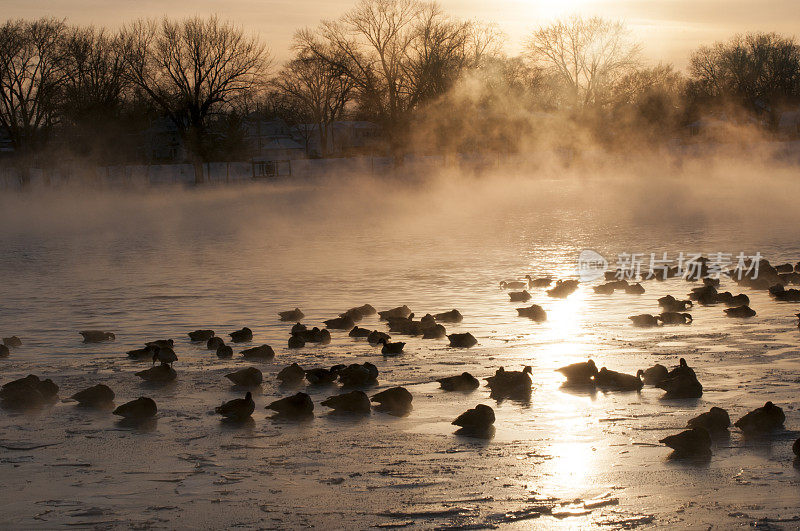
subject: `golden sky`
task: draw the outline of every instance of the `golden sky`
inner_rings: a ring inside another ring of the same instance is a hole
[[[604,16],[625,21],[644,45],[645,54],[649,60],[673,62],[678,67],[685,66],[689,53],[699,45],[721,40],[737,32],[756,31],[772,31],[797,36],[800,26],[800,0],[561,0],[553,1],[531,0],[439,0],[446,11],[456,16],[497,23],[508,36],[508,48],[511,53],[517,52],[526,34],[539,25],[575,13]],[[117,26],[137,17],[201,15],[216,13],[262,35],[278,59],[286,59],[293,32],[300,27],[315,25],[321,18],[335,18],[351,6],[355,0],[12,0],[1,0],[3,18],[50,16],[66,17],[70,22]]]

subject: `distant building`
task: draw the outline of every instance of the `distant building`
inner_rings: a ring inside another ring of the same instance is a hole
[[[371,122],[365,121],[336,121],[331,124],[327,140],[326,150],[323,151],[318,124],[300,124],[292,129],[294,135],[304,146],[309,157],[321,157],[326,154],[333,157],[347,157],[371,155],[380,148],[381,139],[379,126]]]
[[[0,157],[9,156],[14,153],[14,149],[12,140],[3,129],[0,129]]]
[[[305,147],[292,137],[292,132],[283,120],[265,120],[253,119],[244,121],[245,139],[248,145],[252,158],[273,161],[289,160],[306,158]]]
[[[149,127],[141,133],[140,149],[144,160],[152,164],[185,162],[188,154],[184,142],[176,125],[168,117],[161,117],[152,121]]]

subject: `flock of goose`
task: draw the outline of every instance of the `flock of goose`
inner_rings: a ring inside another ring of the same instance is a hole
[[[349,309],[324,323],[324,328],[306,326],[300,322],[306,317],[299,308],[279,313],[280,321],[293,322],[286,345],[290,351],[310,343],[324,345],[332,341],[330,330],[349,330],[348,337],[364,339],[386,356],[401,355],[406,343],[392,340],[388,332],[358,327],[357,322],[377,313],[391,333],[433,339],[447,338],[452,348],[469,348],[478,343],[471,333],[447,334],[445,324],[462,322],[463,315],[455,309],[414,320],[415,314],[406,305],[379,312],[369,304]],[[341,385],[341,393],[329,397],[320,404],[337,414],[368,415],[374,409],[397,416],[409,415],[414,397],[404,386],[393,386],[370,396],[364,391],[377,385],[379,371],[373,363],[365,363],[305,369],[295,362],[279,371],[276,376],[283,385]],[[597,367],[592,359],[556,369],[566,378],[564,387],[600,389],[607,391],[637,391],[647,384],[664,390],[666,399],[700,398],[704,388],[683,357],[671,371],[659,363],[634,375]],[[706,306],[725,304],[728,317],[745,318],[754,316],[748,295],[719,291],[719,278],[712,278],[707,259],[699,259],[699,273],[704,286],[693,289],[685,300],[668,295],[658,300],[662,313],[630,316],[633,326],[649,327],[692,323],[691,310],[695,304]],[[778,301],[800,302],[800,290],[785,286],[800,283],[800,264],[773,266],[766,260],[726,272],[742,287],[767,290]],[[727,411],[716,407],[688,421],[686,430],[660,440],[678,456],[710,455],[712,438],[732,426]],[[0,390],[0,403],[4,408],[21,409],[40,407],[57,400],[59,388],[52,380],[30,375],[4,384]],[[173,365],[178,360],[173,339],[158,339],[126,353],[130,359],[151,362],[151,366],[134,374],[147,382],[170,382],[178,377]],[[224,375],[236,386],[247,391],[244,397],[225,402],[214,409],[225,421],[238,422],[249,420],[256,407],[251,390],[261,385],[265,376],[257,367],[249,367]],[[506,398],[528,399],[532,392],[532,369],[528,365],[519,371],[500,368],[485,381],[492,398],[499,400]],[[533,278],[529,275],[523,280],[502,281],[499,287],[508,291],[511,302],[528,302],[531,288],[546,288],[550,297],[565,298],[579,288],[578,280],[554,280],[550,277]],[[747,434],[768,434],[782,427],[786,418],[781,408],[770,402],[750,412],[732,424]],[[452,423],[459,428],[456,433],[477,437],[491,437],[496,416],[491,406],[480,404],[455,418]],[[314,402],[307,393],[298,392],[265,405],[278,418],[303,419],[314,415]],[[154,417],[159,409],[151,397],[141,397],[116,407],[112,413],[134,423]],[[70,398],[85,407],[106,407],[114,402],[115,394],[106,384],[97,384],[73,394]],[[202,344],[220,358],[232,358],[234,348],[209,328],[188,332],[189,341]],[[641,283],[628,283],[621,271],[606,271],[604,284],[594,287],[595,294],[607,295],[619,290],[633,295],[646,292]],[[436,380],[444,391],[470,392],[480,386],[479,380],[468,372]],[[250,360],[273,360],[276,352],[267,344],[240,350],[242,358]],[[115,333],[101,330],[80,331],[85,344],[116,340]],[[517,309],[519,315],[540,322],[547,320],[545,309],[535,304]],[[245,327],[227,334],[233,344],[253,342],[253,330]],[[0,357],[9,357],[11,350],[23,344],[17,336],[2,338]],[[680,271],[669,269],[654,277],[658,280],[680,276]],[[792,448],[800,457],[800,438]]]

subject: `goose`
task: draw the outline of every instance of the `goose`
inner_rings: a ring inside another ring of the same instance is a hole
[[[22,346],[22,342],[19,337],[14,335],[14,336],[2,338],[2,344],[10,348],[16,348]]]
[[[222,346],[224,345],[224,341],[221,337],[216,336],[209,338],[206,344],[207,349],[216,351]]]
[[[390,342],[384,338],[378,339],[378,344],[382,344],[381,354],[386,355],[396,355],[402,353],[403,350],[406,343],[404,342]]]
[[[170,349],[174,347],[174,341],[171,339],[161,339],[159,340],[151,341],[144,344],[148,347],[163,348],[170,348]]]
[[[397,416],[402,416],[408,413],[412,408],[413,397],[407,389],[400,386],[387,389],[376,394],[371,397],[371,401],[377,403],[376,409]]]
[[[774,298],[779,301],[788,302],[800,302],[800,290],[792,288],[787,290],[782,284],[778,284],[769,288],[770,295]]]
[[[148,397],[140,397],[135,400],[128,402],[117,407],[113,412],[114,415],[121,416],[126,419],[143,419],[152,417],[157,414],[157,407],[155,401]]]
[[[243,327],[243,328],[237,331],[231,332],[229,335],[233,343],[244,342],[248,342],[253,340],[253,334],[252,330],[247,327]]]
[[[348,316],[344,317],[339,317],[323,321],[327,329],[335,329],[348,330],[354,327],[355,323],[353,319]]]
[[[649,314],[640,314],[638,315],[630,316],[628,317],[632,322],[634,326],[644,328],[649,327],[653,327],[658,326],[659,322],[658,316],[654,316]]]
[[[244,398],[236,399],[226,402],[215,408],[215,412],[223,416],[224,418],[234,420],[243,420],[249,418],[255,410],[255,404],[252,398],[252,393],[248,390]]]
[[[14,380],[3,385],[0,389],[0,398],[4,407],[18,408],[39,407],[45,404],[56,400],[59,388],[51,379],[42,380],[35,375],[31,374],[26,377]]]
[[[479,433],[488,430],[495,423],[495,414],[493,409],[489,406],[483,404],[479,404],[474,408],[468,410],[457,417],[451,424],[462,428],[464,433],[475,432]]]
[[[274,358],[275,353],[271,346],[265,344],[255,347],[241,351],[242,357],[246,359],[256,359],[269,360]]]
[[[365,317],[376,314],[377,312],[375,308],[368,304],[366,304],[361,306],[348,309],[347,311],[340,314],[339,317],[344,318],[348,318],[355,322],[361,321]]]
[[[730,301],[725,304],[732,306],[744,306],[749,305],[750,301],[749,297],[745,294],[742,293],[731,297]]]
[[[668,371],[666,367],[660,364],[655,364],[655,365],[647,369],[637,371],[637,375],[641,377],[645,384],[652,385],[656,385],[668,376]]]
[[[711,452],[711,438],[709,433],[705,428],[699,427],[694,427],[679,433],[663,438],[659,442],[673,449],[676,456],[686,456],[709,455]]]
[[[510,292],[508,293],[511,302],[526,302],[531,299],[531,294],[526,290],[519,292]]]
[[[345,387],[361,387],[373,385],[377,383],[378,371],[377,367],[373,363],[366,362],[362,364],[351,364],[339,371],[339,381]]]
[[[620,391],[637,391],[641,389],[644,384],[638,375],[632,375],[618,372],[602,367],[594,378],[595,384],[599,387],[604,389]]]
[[[794,270],[794,266],[788,263],[784,264],[782,264],[775,266],[774,267],[776,272],[779,273],[792,273]]]
[[[288,340],[287,348],[292,349],[296,349],[305,347],[305,341],[301,337],[296,335],[292,335]]]
[[[625,293],[628,294],[644,294],[645,292],[645,288],[639,283],[635,283],[637,284],[631,284],[624,288]]]
[[[166,347],[160,347],[155,350],[153,354],[152,359],[153,364],[160,362],[171,366],[173,362],[177,361],[177,356],[172,348]]]
[[[222,345],[217,349],[216,354],[218,358],[224,359],[228,359],[232,358],[233,354],[233,350],[231,346],[227,345]]]
[[[553,278],[548,276],[546,277],[542,277],[533,279],[528,275],[527,277],[530,288],[531,287],[541,288],[551,286]]]
[[[277,379],[286,384],[291,384],[298,383],[304,379],[305,375],[305,371],[296,363],[294,363],[286,367],[277,374]]]
[[[689,367],[684,358],[680,358],[679,366],[668,373],[667,376],[657,383],[655,387],[660,388],[666,391],[665,397],[675,399],[698,398],[703,395],[703,387],[697,379],[693,370]]]
[[[691,419],[687,423],[687,428],[699,427],[704,428],[711,434],[727,431],[731,424],[730,418],[727,411],[718,407],[712,407],[709,411],[701,414]]]
[[[682,312],[693,306],[692,300],[677,300],[673,295],[668,295],[658,299],[659,306],[663,308],[666,312]]]
[[[657,317],[663,324],[667,325],[686,324],[691,324],[693,319],[691,314],[687,313],[671,312],[663,312]]]
[[[0,344],[0,358],[5,358],[9,357],[10,353],[10,351],[8,347],[4,344]]]
[[[325,329],[320,329],[317,327],[294,334],[305,342],[310,343],[329,344],[331,340],[330,330]]]
[[[470,348],[478,343],[477,339],[470,333],[468,331],[467,333],[453,334],[447,335],[450,343],[450,347],[459,348]]]
[[[717,301],[716,297],[718,293],[714,286],[703,286],[701,287],[693,288],[689,295],[689,299],[691,300],[700,302],[702,304],[713,304]]]
[[[471,391],[478,388],[480,384],[478,380],[468,372],[464,372],[460,375],[441,378],[436,380],[440,385],[441,389],[445,391]]]
[[[616,269],[618,270],[613,270],[605,271],[603,277],[605,281],[611,281],[624,278],[626,276],[626,272],[620,269]]]
[[[224,375],[228,379],[236,385],[242,387],[258,387],[263,381],[263,375],[261,371],[254,367],[249,367]]]
[[[378,312],[380,319],[384,320],[388,320],[392,318],[406,318],[412,313],[409,307],[405,305],[391,309]]]
[[[365,415],[371,413],[371,405],[369,397],[363,391],[356,390],[349,392],[329,397],[320,404],[332,409],[335,412],[339,412],[359,414]]]
[[[413,321],[414,313],[410,313],[407,317],[399,318],[393,318],[387,319],[389,331],[403,333],[413,335],[413,330],[421,326]]]
[[[437,322],[444,323],[458,323],[462,321],[463,317],[461,313],[456,308],[447,312],[445,312],[434,314],[434,318]]]
[[[104,405],[113,402],[115,395],[113,391],[106,385],[102,384],[98,384],[73,394],[71,398],[78,402],[79,405],[92,407]]]
[[[522,371],[506,371],[502,366],[497,370],[494,376],[486,378],[487,385],[491,390],[491,394],[498,397],[526,396],[530,394],[532,383],[531,376],[532,368],[526,365]]]
[[[593,289],[596,294],[605,295],[610,295],[615,292],[615,288],[612,284],[606,283],[594,287]]]
[[[499,285],[501,289],[523,289],[528,287],[528,281],[523,281],[512,280],[508,281],[500,281]]]
[[[305,315],[298,307],[293,310],[285,311],[278,313],[281,321],[299,321],[303,319]]]
[[[706,276],[702,280],[704,285],[707,286],[712,286],[716,288],[720,287],[720,278],[715,278]]]
[[[176,371],[169,365],[165,363],[161,363],[161,364],[142,371],[136,372],[135,375],[146,381],[151,382],[163,383],[172,381],[176,379],[177,375]]]
[[[757,434],[775,431],[783,426],[785,419],[785,414],[781,408],[768,401],[764,406],[756,409],[748,413],[734,423],[734,425],[746,434]]]
[[[426,328],[430,328],[437,325],[435,318],[434,317],[434,316],[428,313],[420,319],[420,324],[424,330]]]
[[[297,335],[305,333],[308,330],[306,326],[299,322],[296,323],[296,324],[292,326],[290,333],[293,335]]]
[[[560,280],[556,282],[556,286],[548,290],[547,289],[547,294],[552,297],[557,298],[565,298],[577,290],[579,283],[577,280]]]
[[[439,339],[444,338],[447,334],[446,330],[444,326],[440,324],[435,324],[434,326],[424,329],[422,337],[424,339]]]
[[[538,305],[534,304],[529,307],[517,308],[518,316],[528,318],[536,322],[543,322],[547,320],[547,315],[544,309]]]
[[[79,334],[83,336],[83,343],[95,343],[107,341],[111,341],[115,340],[115,333],[103,331],[93,330],[80,331]]]
[[[213,330],[202,329],[187,333],[189,337],[192,342],[206,342],[210,339],[215,336],[215,332]]]
[[[567,378],[567,383],[570,384],[584,385],[591,384],[593,379],[597,375],[598,370],[594,361],[590,359],[588,361],[575,363],[556,369],[556,372],[559,372]]]
[[[305,370],[305,379],[312,385],[326,385],[331,384],[337,380],[340,370],[337,366],[330,369],[326,368],[316,368]]]
[[[391,336],[381,331],[373,330],[367,337],[368,342],[372,345],[378,346],[377,345],[381,344],[381,340],[389,341],[391,338]]]
[[[308,417],[313,415],[314,404],[309,395],[302,392],[297,393],[297,394],[274,401],[265,407],[276,412],[276,417],[291,418],[304,417]]]
[[[731,308],[724,309],[726,316],[733,318],[749,318],[755,316],[756,312],[746,305]]]
[[[352,330],[349,332],[348,336],[355,338],[365,338],[369,336],[371,332],[368,328],[359,328],[358,326],[354,326]]]

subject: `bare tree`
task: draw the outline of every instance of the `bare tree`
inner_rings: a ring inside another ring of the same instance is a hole
[[[257,87],[270,60],[265,47],[257,38],[246,36],[241,29],[214,16],[206,19],[197,17],[175,22],[165,18],[158,23],[153,21],[137,21],[122,31],[128,73],[132,82],[151,98],[155,105],[172,120],[184,139],[194,166],[196,183],[203,182],[204,143],[208,118]]]
[[[57,19],[43,18],[33,21],[18,20],[6,22],[0,29],[0,125],[9,137],[21,163],[21,181],[27,182],[29,157],[42,143],[56,118],[56,104],[59,91],[64,79],[64,65],[62,55],[65,24]]]
[[[535,63],[546,69],[559,79],[568,93],[576,111],[589,107],[606,105],[611,89],[620,78],[637,66],[640,46],[629,41],[627,30],[623,24],[596,17],[584,18],[576,16],[539,29],[530,36],[526,45],[527,56]]]
[[[331,139],[331,126],[334,121],[341,119],[353,92],[354,80],[346,74],[347,57],[337,55],[336,50],[326,50],[324,56],[334,60],[328,60],[310,50],[308,46],[299,44],[296,58],[287,63],[272,83],[276,91],[292,101],[289,105],[300,110],[301,115],[310,117],[316,127],[322,156],[328,156]],[[314,49],[322,50],[323,44],[314,42]]]

